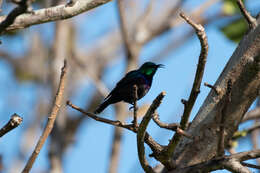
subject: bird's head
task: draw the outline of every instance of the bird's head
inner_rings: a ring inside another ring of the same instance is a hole
[[[156,64],[152,62],[147,62],[143,64],[139,69],[140,72],[148,76],[153,76],[159,67],[160,68],[164,67],[164,65],[162,64]]]

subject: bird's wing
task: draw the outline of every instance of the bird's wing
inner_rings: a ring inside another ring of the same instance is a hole
[[[115,93],[117,92],[121,92],[125,90],[125,89],[134,85],[135,84],[137,84],[145,82],[144,79],[144,77],[136,70],[135,70],[128,72],[116,85],[116,86],[109,94],[105,99],[106,100]]]
[[[117,83],[115,88],[123,86],[125,86],[125,85],[130,83],[135,80],[135,77],[136,79],[139,75],[138,71],[136,70],[134,70],[129,72]]]
[[[116,85],[116,87],[103,99],[105,100],[109,99],[109,98],[112,94],[116,88],[120,88],[120,87],[125,85],[129,83],[129,81],[132,81],[138,73],[137,70],[135,70],[128,72]]]

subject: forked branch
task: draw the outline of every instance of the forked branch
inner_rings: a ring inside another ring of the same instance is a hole
[[[137,136],[137,145],[139,161],[140,161],[141,165],[145,172],[153,173],[154,171],[152,167],[151,167],[146,159],[145,154],[145,149],[144,144],[146,129],[154,113],[161,103],[164,96],[165,96],[165,92],[163,92],[159,94],[153,102],[152,104],[147,111],[140,124],[138,129]]]
[[[183,100],[184,106],[184,112],[182,118],[181,117],[180,127],[183,131],[187,129],[189,117],[198,95],[200,91],[200,88],[207,58],[208,52],[208,43],[207,38],[204,27],[202,25],[198,24],[197,24],[187,17],[184,13],[180,13],[180,16],[189,24],[193,27],[200,41],[201,46],[201,50],[200,54],[197,68],[194,80],[192,89],[188,100]],[[181,136],[179,133],[175,133],[168,145],[168,151],[167,153],[170,158],[175,150],[175,149],[181,138]]]

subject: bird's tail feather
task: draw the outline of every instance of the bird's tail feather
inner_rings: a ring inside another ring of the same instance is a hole
[[[102,112],[110,103],[109,104],[108,100],[104,101],[94,112],[96,114],[98,114]]]

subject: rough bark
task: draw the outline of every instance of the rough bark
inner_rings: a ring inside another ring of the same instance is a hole
[[[217,155],[220,123],[221,116],[225,116],[224,128],[225,130],[225,143],[229,140],[237,129],[239,123],[250,106],[259,94],[260,84],[260,27],[259,25],[254,29],[252,30],[242,39],[214,86],[220,89],[219,96],[212,90],[207,97],[189,128],[188,132],[194,136],[197,140],[192,141],[186,138],[183,138],[177,147],[176,151],[173,155],[173,160],[178,167],[183,167],[199,163],[210,159]],[[232,83],[231,96],[231,101],[227,103],[225,101],[225,97],[227,90],[227,84],[230,79]],[[225,114],[223,115],[223,108],[226,107]],[[259,24],[259,17],[258,22]]]

